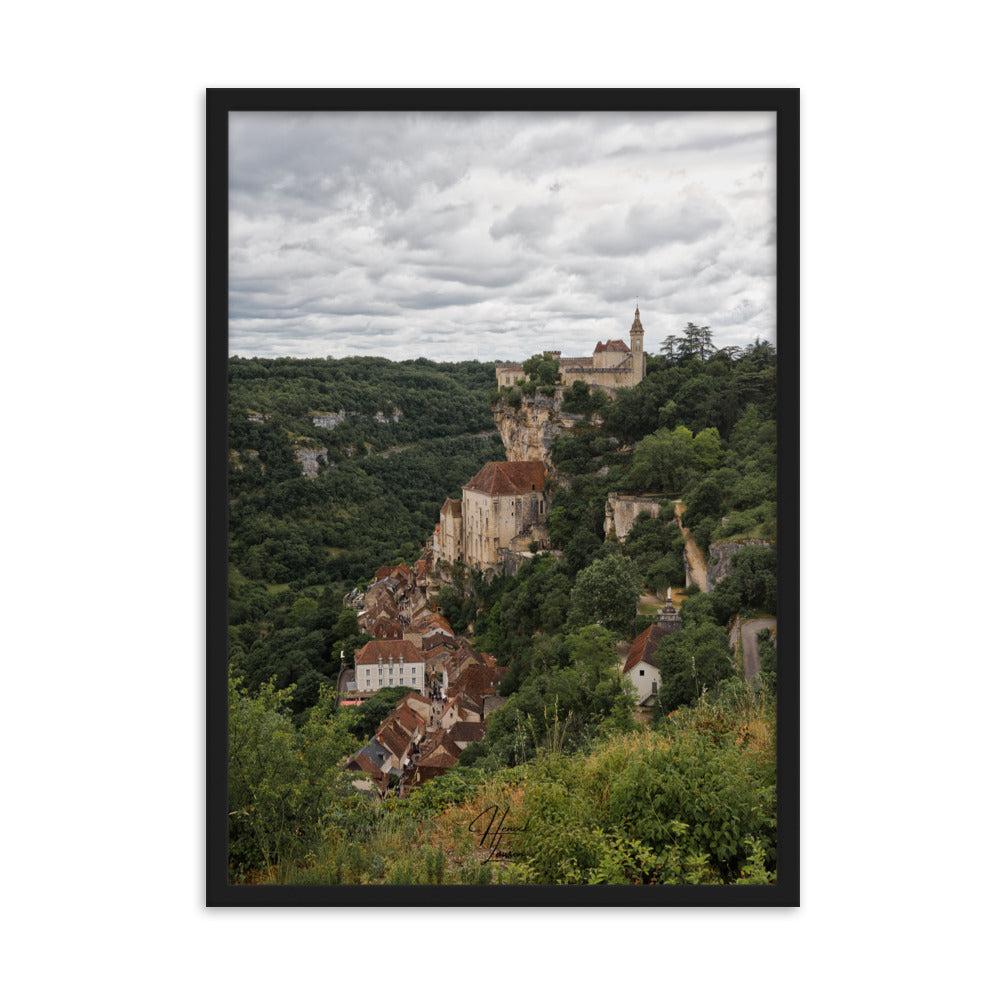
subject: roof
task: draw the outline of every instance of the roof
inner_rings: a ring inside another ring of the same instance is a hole
[[[392,640],[376,640],[370,641],[360,650],[355,655],[355,664],[373,664],[378,663],[380,657],[387,659],[391,657],[398,660],[401,656],[405,662],[424,662],[423,654],[407,639],[394,639]]]
[[[379,618],[370,628],[366,628],[366,631],[378,639],[402,639],[403,635],[402,627],[400,623],[387,618]]]
[[[463,721],[454,724],[448,732],[448,736],[455,742],[478,742],[483,740],[486,732],[486,722],[475,722]]]
[[[456,695],[460,693],[473,696],[479,696],[495,692],[496,678],[494,671],[477,663],[469,663],[457,679],[449,685],[449,693]]]
[[[348,763],[348,768],[352,770],[359,770],[373,778],[380,785],[384,783],[388,780],[378,765],[371,760],[366,754],[360,752]]]
[[[407,732],[404,726],[400,724],[393,715],[385,720],[376,733],[376,737],[382,745],[388,748],[397,759],[402,759],[405,755],[412,741],[413,732]]]
[[[463,488],[475,490],[493,495],[505,495],[527,493],[544,489],[546,475],[544,463],[540,461],[522,461],[518,462],[489,462]]]
[[[631,647],[623,669],[626,673],[640,662],[646,662],[652,664],[652,657],[663,638],[669,634],[667,630],[655,624],[650,626],[636,637]]]
[[[461,500],[448,498],[445,501],[441,509],[441,515],[448,515],[453,517],[458,516],[460,517],[462,512],[461,507]]]
[[[388,718],[397,722],[401,727],[412,735],[424,727],[424,722],[414,711],[410,706],[405,703],[405,699],[398,703],[393,712]]]
[[[409,577],[409,570],[404,563],[393,566],[383,566],[378,569],[375,574],[375,582],[380,581],[391,576]]]
[[[403,696],[397,704],[397,708],[412,700],[429,705],[431,704],[431,699],[423,694],[414,691]]]
[[[628,353],[630,349],[621,339],[610,340],[605,343],[598,342],[593,353],[598,353],[608,351]]]
[[[414,628],[429,630],[437,628],[441,628],[445,630],[450,634],[454,634],[449,622],[444,616],[439,613],[433,612],[423,612],[416,621],[412,622]]]
[[[366,758],[377,767],[381,772],[383,764],[388,764],[390,756],[389,750],[377,740],[373,738],[355,755],[351,762],[357,764],[359,769],[365,769],[361,761],[362,757]]]

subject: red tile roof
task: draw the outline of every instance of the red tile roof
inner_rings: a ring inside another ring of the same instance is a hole
[[[666,629],[654,624],[650,626],[635,639],[631,647],[623,669],[626,673],[641,661],[652,664],[652,657],[664,637],[669,634]]]
[[[378,662],[380,655],[384,659],[391,657],[397,661],[402,655],[405,662],[425,662],[422,654],[409,640],[403,639],[396,640],[370,641],[359,651],[355,655],[355,664],[374,664]]]
[[[379,728],[376,732],[375,737],[381,744],[389,749],[394,756],[400,760],[404,758],[412,740],[412,733],[407,733],[405,728],[391,715]]]
[[[368,633],[377,639],[384,640],[402,639],[403,635],[402,627],[400,623],[386,618],[380,618],[371,627],[366,629]]]
[[[449,694],[456,695],[462,693],[473,697],[495,693],[496,677],[493,671],[486,667],[476,663],[470,663],[462,671],[458,679],[449,685]]]
[[[444,503],[441,509],[441,515],[449,515],[453,517],[461,516],[461,500],[448,498]]]
[[[465,489],[475,490],[493,495],[503,495],[518,494],[543,490],[546,476],[544,463],[538,461],[523,461],[519,462],[489,462],[466,484]]]
[[[484,739],[486,731],[486,722],[473,722],[463,721],[454,724],[448,732],[450,739],[456,742],[478,742]]]

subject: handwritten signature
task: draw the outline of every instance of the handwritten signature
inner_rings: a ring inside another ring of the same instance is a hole
[[[509,806],[505,807],[503,812],[497,821],[499,806],[494,805],[483,810],[469,825],[469,831],[475,833],[482,833],[478,847],[489,847],[489,853],[482,863],[486,863],[496,856],[509,857],[507,853],[498,851],[502,838],[511,834],[523,832],[528,829],[528,823],[523,827],[504,826],[503,822],[510,810]],[[489,814],[489,820],[484,830],[476,829],[477,823]]]

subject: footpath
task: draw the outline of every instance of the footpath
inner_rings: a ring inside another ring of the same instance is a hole
[[[676,521],[685,541],[685,551],[690,577],[703,593],[707,593],[708,589],[706,564],[703,554],[695,542],[690,531],[682,523],[681,516],[686,508],[682,503],[676,503],[675,508]]]

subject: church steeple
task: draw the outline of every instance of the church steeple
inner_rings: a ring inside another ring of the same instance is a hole
[[[635,317],[630,332],[632,336],[639,334],[640,336],[644,333],[640,318],[640,314],[638,305],[635,311]]]
[[[644,331],[640,319],[639,309],[637,304],[634,320],[630,331],[633,381],[632,385],[637,385],[645,376],[645,358],[643,344]]]

